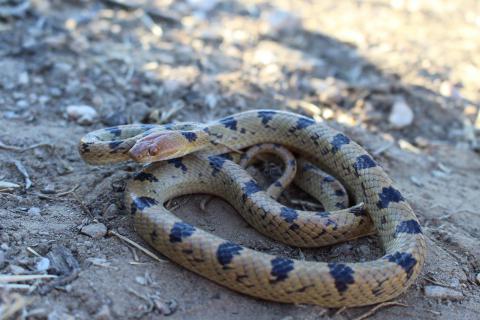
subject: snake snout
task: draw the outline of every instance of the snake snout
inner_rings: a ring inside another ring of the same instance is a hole
[[[167,160],[178,156],[178,153],[182,151],[182,145],[176,135],[171,132],[156,132],[158,133],[153,133],[137,141],[133,147],[129,151],[129,155],[132,160],[143,163],[161,161]]]

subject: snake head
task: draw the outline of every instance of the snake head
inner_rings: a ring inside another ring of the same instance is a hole
[[[152,133],[138,140],[129,151],[130,158],[137,162],[144,163],[148,163],[167,160],[184,156],[200,149],[203,145],[199,139],[194,139],[191,137],[198,137],[197,133],[192,131],[161,131]]]

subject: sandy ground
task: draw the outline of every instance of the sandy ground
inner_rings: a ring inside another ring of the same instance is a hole
[[[126,181],[140,166],[130,164],[100,167],[87,166],[78,155],[76,145],[82,134],[103,127],[134,122],[205,121],[243,110],[265,107],[298,112],[315,118],[347,133],[374,155],[412,205],[428,239],[428,257],[423,272],[414,285],[395,301],[407,306],[384,307],[370,319],[479,319],[480,308],[480,249],[479,245],[480,213],[478,208],[480,160],[476,141],[480,124],[475,125],[480,99],[478,80],[480,76],[480,7],[476,1],[322,1],[229,2],[209,1],[133,1],[127,6],[118,1],[35,1],[25,8],[23,1],[0,1],[0,184],[0,276],[62,273],[67,276],[60,284],[48,279],[0,283],[0,318],[18,309],[11,318],[46,319],[152,319],[162,317],[174,319],[353,319],[372,309],[368,307],[337,311],[311,306],[280,305],[240,295],[201,278],[168,261],[158,262],[100,229],[98,239],[81,233],[81,229],[97,222],[145,246],[132,227],[131,219],[124,207],[122,193]],[[197,226],[260,251],[292,257],[326,261],[356,261],[373,259],[382,253],[374,236],[331,247],[300,251],[277,243],[256,233],[223,200],[213,199],[203,211],[199,206],[204,196],[196,195],[174,200],[175,213]],[[82,120],[74,120],[68,106],[89,105],[97,114]],[[400,120],[404,121],[409,109],[413,112],[413,122],[398,128],[391,121],[395,104],[401,104]],[[451,290],[442,298],[434,298],[428,292],[432,287]],[[21,171],[26,171],[31,182],[29,187]],[[6,182],[19,185],[8,190]]]

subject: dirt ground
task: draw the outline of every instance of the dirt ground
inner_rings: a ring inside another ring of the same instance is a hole
[[[414,208],[428,240],[428,257],[422,274],[411,288],[396,301],[406,305],[384,307],[369,319],[480,319],[480,212],[476,203],[480,195],[479,119],[480,89],[480,4],[475,0],[441,1],[387,0],[371,1],[160,1],[19,1],[2,1],[0,8],[0,318],[47,319],[151,319],[165,317],[172,319],[353,319],[369,311],[372,307],[332,310],[311,306],[278,304],[254,299],[218,286],[160,257],[160,263],[105,231],[103,226],[145,246],[133,229],[132,222],[123,205],[122,191],[128,178],[141,167],[130,163],[100,167],[85,165],[77,151],[77,142],[84,133],[108,126],[137,122],[206,121],[239,111],[263,107],[299,112],[343,131],[366,148],[386,170]],[[205,196],[195,195],[174,200],[175,213],[197,226],[260,251],[309,260],[334,261],[356,261],[373,259],[382,253],[374,236],[314,251],[291,248],[261,236],[245,223],[226,202],[214,198],[203,211],[199,204]],[[62,274],[61,281],[44,277],[27,281],[16,281],[14,275]],[[70,106],[89,106],[80,118],[76,117]],[[430,290],[447,290],[440,299],[433,296]]]

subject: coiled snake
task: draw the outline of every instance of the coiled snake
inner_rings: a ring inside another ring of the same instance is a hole
[[[185,123],[161,126],[149,125],[128,125],[94,131],[81,139],[79,149],[82,156],[88,163],[97,164],[108,163],[132,159],[141,162],[154,162],[139,173],[127,184],[126,201],[134,218],[135,229],[150,245],[175,262],[219,284],[249,295],[278,302],[316,304],[326,307],[361,306],[392,299],[404,291],[417,277],[424,263],[426,252],[425,240],[415,214],[384,171],[365,150],[345,135],[323,124],[306,117],[292,113],[272,110],[255,110],[240,113],[205,124]],[[329,263],[297,260],[274,256],[247,248],[204,231],[181,220],[164,207],[165,202],[173,197],[194,193],[208,193],[224,198],[258,231],[281,242],[300,247],[314,247],[342,241],[364,235],[373,226],[385,251],[384,256],[376,260],[356,263]],[[243,168],[221,154],[262,143],[279,144],[304,157],[341,181],[357,205],[351,208],[320,212],[302,211],[285,207],[270,197]]]

